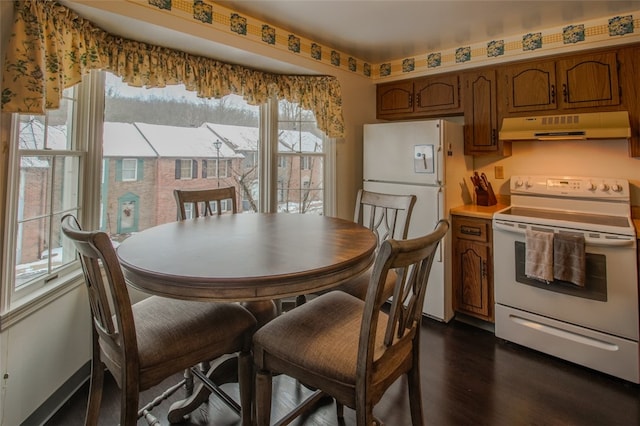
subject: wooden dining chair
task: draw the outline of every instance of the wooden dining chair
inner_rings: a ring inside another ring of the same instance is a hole
[[[401,239],[406,239],[414,206],[418,197],[414,195],[400,195],[380,193],[360,189],[357,195],[354,218],[354,222],[362,225],[372,230],[378,239],[378,249],[383,241],[390,238]],[[364,300],[366,296],[371,276],[371,268],[364,273],[351,279],[332,289],[346,292]],[[394,271],[389,272],[384,294],[389,298],[396,280]],[[298,296],[296,305],[298,306],[307,300]]]
[[[326,394],[336,399],[339,419],[343,414],[343,405],[355,409],[358,426],[374,425],[373,407],[382,397],[387,388],[402,375],[407,376],[412,425],[420,426],[424,425],[420,381],[420,330],[422,310],[429,275],[437,246],[449,228],[447,220],[441,220],[432,233],[422,237],[406,240],[385,239],[377,253],[365,301],[341,291],[328,292],[275,319],[256,332],[253,338],[254,363],[257,372],[255,393],[256,421],[258,426],[270,425],[273,374],[286,374],[317,391],[290,414],[276,424],[284,424],[312,408],[313,403]],[[387,300],[384,289],[388,273],[393,267],[397,272],[397,278],[393,291],[391,306],[388,310],[382,308]]]
[[[187,219],[186,206],[191,204],[193,213],[192,217],[210,216],[215,214],[219,215],[223,213],[222,202],[226,200],[230,205],[230,210],[233,214],[237,213],[237,205],[235,187],[223,187],[218,188],[191,190],[186,190],[174,189],[174,196],[177,204],[178,220],[183,220]],[[211,207],[215,205],[215,210]]]
[[[226,354],[239,353],[238,372],[242,425],[248,425],[251,421],[252,367],[250,353],[251,337],[256,327],[256,320],[248,311],[238,304],[188,301],[152,296],[132,305],[118,258],[108,235],[100,231],[83,231],[73,215],[65,215],[62,219],[62,233],[73,242],[78,253],[88,292],[92,318],[92,361],[89,397],[85,425],[98,425],[105,368],[112,374],[121,391],[120,426],[136,425],[138,418],[144,415],[151,424],[155,420],[148,412],[153,406],[148,405],[139,411],[139,393],[156,385],[175,374]],[[222,392],[222,399],[230,397]],[[170,388],[176,390],[179,386]]]

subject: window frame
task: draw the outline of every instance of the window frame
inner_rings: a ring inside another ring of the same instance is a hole
[[[20,175],[20,154],[17,139],[19,132],[19,114],[11,114],[9,131],[7,140],[9,140],[6,194],[3,201],[5,210],[2,249],[3,253],[1,274],[2,292],[0,303],[0,331],[4,330],[21,320],[32,312],[44,306],[82,283],[82,273],[78,259],[73,261],[38,281],[35,286],[25,289],[15,290],[15,280],[17,236],[16,224],[18,219],[18,203]],[[102,169],[102,123],[104,99],[104,76],[98,71],[93,71],[84,77],[75,89],[76,102],[70,127],[67,131],[75,149],[72,153],[80,159],[78,170],[78,196],[76,213],[82,225],[87,229],[97,227],[100,213],[100,188]],[[58,151],[42,150],[46,154]]]

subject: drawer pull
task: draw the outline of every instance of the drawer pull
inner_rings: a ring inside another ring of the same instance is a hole
[[[466,235],[477,236],[481,236],[482,232],[480,228],[467,226],[461,226],[460,231],[462,234]]]

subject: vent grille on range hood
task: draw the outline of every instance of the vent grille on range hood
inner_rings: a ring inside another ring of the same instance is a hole
[[[628,112],[624,111],[611,112],[589,113],[531,117],[504,118],[499,135],[500,140],[508,141],[529,140],[576,140],[599,139],[627,139],[631,138],[631,132]]]

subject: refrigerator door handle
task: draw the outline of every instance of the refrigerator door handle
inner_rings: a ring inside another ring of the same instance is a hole
[[[438,190],[437,197],[436,196],[437,204],[437,213],[438,217],[436,219],[436,223],[443,217],[443,213],[441,209],[442,207],[442,203],[443,191],[441,186]],[[443,259],[442,246],[444,245],[441,243],[439,244],[438,245],[438,257],[437,261],[438,263],[442,263]]]

